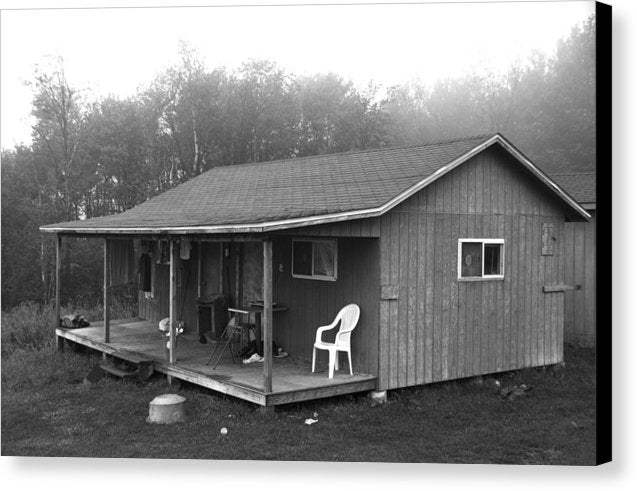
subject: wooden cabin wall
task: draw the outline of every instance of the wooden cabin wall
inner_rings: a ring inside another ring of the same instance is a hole
[[[281,235],[309,236],[312,237],[380,237],[380,217],[369,218],[315,225],[280,231]]]
[[[202,265],[201,288],[201,293],[202,297],[206,297],[227,291],[227,287],[222,276],[222,256],[221,258],[223,244],[214,242],[201,242],[202,254]],[[191,265],[194,269],[195,277],[196,277],[197,258],[196,255],[191,259]]]
[[[596,346],[596,220],[595,211],[591,211],[592,219],[588,222],[566,222],[565,227],[565,283],[580,289],[565,292],[565,306],[564,331],[565,341],[581,346],[592,347]]]
[[[263,290],[263,242],[247,242],[243,244],[243,270],[242,279],[243,283],[242,294],[242,305],[249,305],[251,301],[259,300],[263,300],[262,292]]]
[[[381,217],[380,260],[380,285],[397,285],[398,299],[380,301],[380,334],[379,389],[389,389],[560,362],[563,358],[563,293],[542,293],[542,286],[562,283],[564,272],[564,208],[503,151],[491,148],[465,163]],[[478,281],[457,281],[458,238],[505,238],[504,280]],[[556,240],[554,256],[541,256],[542,223],[553,223]]]
[[[177,271],[177,318],[185,322],[185,333],[197,333],[197,310],[196,299],[198,295],[197,283],[198,279],[198,269],[199,243],[193,241],[189,260],[180,259]],[[169,266],[153,263],[154,298],[147,300],[143,292],[139,292],[139,317],[157,322],[169,316]],[[221,286],[221,243],[202,242],[202,272],[201,295],[206,296],[220,292]]]
[[[146,298],[145,293],[140,291],[138,296],[139,306],[139,317],[143,319],[159,322],[160,320],[169,316],[169,265],[164,265],[156,264],[153,258],[151,282],[153,282],[154,294],[154,298]]]
[[[291,274],[292,237],[275,237],[273,247],[273,301],[289,307],[288,312],[274,312],[273,317],[273,336],[276,343],[282,346],[291,355],[310,361],[316,330],[319,326],[331,323],[340,309],[350,303],[357,303],[361,309],[361,316],[358,324],[352,335],[352,360],[355,371],[375,374],[378,367],[378,308],[379,288],[378,239],[339,237],[338,242],[338,276],[336,281],[328,281],[294,278]],[[326,364],[327,354],[320,351],[318,362]],[[342,367],[348,368],[346,356],[341,354]]]

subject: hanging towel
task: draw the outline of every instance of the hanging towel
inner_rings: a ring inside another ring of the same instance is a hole
[[[139,262],[139,281],[138,279],[139,290],[145,292],[151,292],[151,284],[152,265],[150,256],[147,254],[141,254]]]
[[[163,241],[159,241],[159,251],[158,253],[157,264],[166,265],[170,265],[170,252],[169,245],[168,241],[161,240]]]
[[[108,244],[110,252],[110,286],[125,284],[135,279],[135,257],[133,240],[108,239]]]
[[[180,258],[183,260],[189,260],[190,258],[191,246],[191,241],[187,239],[181,241],[180,246]]]

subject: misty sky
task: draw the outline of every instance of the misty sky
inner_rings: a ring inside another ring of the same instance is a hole
[[[1,27],[2,57],[2,148],[9,148],[20,142],[30,143],[32,88],[24,84],[32,79],[36,65],[47,66],[53,56],[63,56],[69,82],[93,100],[108,94],[127,96],[148,85],[156,74],[177,61],[178,40],[186,40],[199,51],[209,69],[223,65],[232,70],[251,57],[272,59],[291,73],[304,74],[333,71],[361,86],[371,80],[385,87],[419,78],[428,84],[445,77],[456,77],[473,70],[502,71],[516,61],[524,62],[535,49],[551,56],[558,39],[566,37],[573,26],[594,13],[594,2],[540,2],[476,3],[458,4],[185,8],[26,10],[2,11]]]

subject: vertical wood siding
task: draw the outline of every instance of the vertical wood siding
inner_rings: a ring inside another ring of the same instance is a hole
[[[293,278],[291,274],[291,253],[292,241],[291,237],[276,237],[274,241],[273,272],[274,292],[273,301],[287,306],[289,310],[285,312],[277,312],[273,314],[273,333],[274,341],[292,355],[305,359],[310,361],[316,329],[320,326],[329,324],[344,305],[351,303],[357,303],[361,309],[360,321],[352,335],[352,355],[354,371],[376,374],[378,363],[379,288],[378,273],[378,240],[365,238],[338,238],[338,277],[336,281],[327,281]],[[318,357],[319,362],[326,362],[327,358],[325,352],[319,352]],[[341,357],[343,367],[347,366],[346,357]]]
[[[185,333],[197,333],[197,308],[195,300],[197,296],[197,269],[199,249],[198,243],[193,243],[189,260],[178,259],[177,272],[177,318],[185,323]],[[143,292],[139,292],[139,317],[158,322],[169,315],[169,265],[154,264],[154,299],[146,299]],[[206,296],[220,291],[220,250],[221,244],[202,242],[202,296]]]
[[[367,373],[376,373],[378,365],[379,287],[378,238],[338,237],[338,278],[335,282],[292,278],[291,273],[291,237],[277,236],[273,244],[273,300],[289,308],[288,312],[274,312],[273,317],[273,340],[292,355],[306,360],[310,360],[316,328],[331,322],[340,308],[349,303],[357,303],[361,308],[361,316],[357,327],[352,336],[353,350],[352,354],[354,370]],[[230,255],[224,262],[224,268],[220,267],[221,244],[203,242],[202,296],[219,292],[220,274],[224,275],[224,293],[234,295],[235,287],[235,255],[242,246],[242,303],[262,298],[263,259],[261,242],[234,244],[230,245]],[[189,260],[180,260],[178,266],[177,317],[185,322],[185,333],[196,333],[197,260],[199,248],[194,246]],[[169,288],[168,265],[155,265],[155,299],[146,299],[141,292],[139,298],[139,316],[156,322],[168,316]],[[334,233],[350,233],[351,229],[342,228],[334,229]],[[374,230],[371,224],[366,229],[363,225],[359,230]],[[306,235],[296,231],[297,235]],[[344,356],[341,360],[346,365]]]
[[[285,236],[293,235],[298,236],[338,237],[380,237],[380,217],[361,219],[303,227],[278,232],[278,234]]]
[[[565,341],[575,344],[588,347],[595,347],[596,341],[596,216],[593,210],[591,220],[587,222],[570,222],[565,224],[565,260],[564,264],[565,274],[565,284],[582,288],[565,292],[565,308],[564,331]]]
[[[388,389],[560,362],[563,358],[562,346],[564,310],[564,293],[544,294],[541,287],[562,283],[564,276],[564,208],[501,150],[491,149],[477,156],[391,210],[380,219],[380,285],[398,285],[399,295],[397,300],[380,300],[379,365],[379,389]],[[477,281],[457,281],[458,238],[505,238],[505,280]],[[541,256],[541,236],[543,223],[553,224],[556,245],[553,256]]]
[[[243,272],[242,279],[243,283],[242,294],[242,305],[249,305],[250,302],[256,300],[263,300],[263,246],[262,242],[248,242],[243,245]]]

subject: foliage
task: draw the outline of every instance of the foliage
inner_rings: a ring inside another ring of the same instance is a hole
[[[53,304],[44,304],[30,301],[21,303],[14,307],[2,313],[1,324],[1,342],[2,356],[27,350],[37,351],[42,350],[51,350],[54,345],[55,337],[54,330],[56,325],[55,320],[55,308]],[[80,304],[68,304],[61,307],[61,316],[69,314],[76,314],[84,316],[89,322],[103,319],[103,305]],[[111,306],[111,313],[113,318],[125,318],[136,317],[136,308],[133,302],[120,291],[116,291]]]
[[[186,43],[180,43],[181,61],[158,75],[147,88],[128,98],[107,97],[93,102],[67,82],[62,59],[34,74],[32,112],[35,118],[32,145],[2,152],[2,305],[5,309],[24,301],[50,302],[54,285],[54,239],[37,231],[40,225],[122,212],[215,166],[392,146],[401,146],[457,137],[501,132],[546,171],[595,169],[595,24],[593,16],[558,44],[555,55],[549,58],[537,53],[526,62],[513,65],[504,75],[478,71],[459,79],[440,80],[429,88],[417,80],[385,90],[371,83],[361,90],[334,73],[297,76],[266,60],[249,60],[232,72],[220,66],[208,72],[198,53]],[[101,295],[101,245],[94,240],[79,239],[65,242],[62,252],[62,300],[96,303]]]

